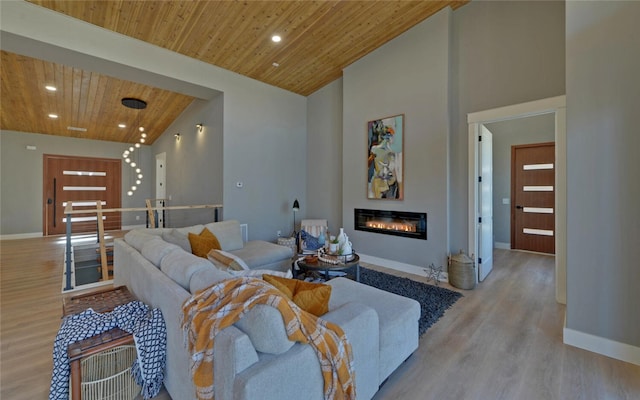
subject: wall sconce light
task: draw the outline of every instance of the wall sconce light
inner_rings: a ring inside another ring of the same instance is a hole
[[[176,137],[176,141],[180,141],[181,137],[181,134],[180,133],[176,133],[177,134],[174,134],[175,139]]]
[[[203,125],[202,123],[198,123],[197,125],[196,123],[196,126],[198,130],[198,131],[200,134],[203,130]]]

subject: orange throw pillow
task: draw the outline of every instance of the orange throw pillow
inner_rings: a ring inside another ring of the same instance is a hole
[[[188,237],[191,247],[193,254],[200,257],[207,258],[207,254],[213,249],[221,249],[221,247],[217,237],[206,228],[204,228],[202,232],[198,235],[192,233],[188,233]]]
[[[295,279],[284,278],[265,274],[262,279],[269,283],[285,294],[285,296],[291,300],[303,310],[320,317],[329,311],[328,306],[332,287],[324,284],[307,282]]]

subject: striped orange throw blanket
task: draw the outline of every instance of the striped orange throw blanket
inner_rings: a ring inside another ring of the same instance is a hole
[[[196,388],[197,399],[214,399],[213,353],[215,337],[220,331],[236,322],[255,305],[260,304],[271,306],[279,310],[282,315],[289,340],[310,344],[316,353],[320,363],[324,380],[324,399],[356,399],[355,389],[352,350],[342,329],[337,325],[321,319],[300,309],[296,304],[289,300],[278,290],[261,279],[250,277],[241,277],[233,279],[225,280],[195,294],[183,304],[184,318],[182,324],[191,354],[191,375]]]

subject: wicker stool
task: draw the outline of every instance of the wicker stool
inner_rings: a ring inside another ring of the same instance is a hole
[[[67,351],[69,357],[71,374],[70,379],[70,394],[72,400],[116,399],[123,400],[133,400],[140,391],[130,374],[129,369],[135,358],[135,346],[131,346],[134,340],[132,335],[118,328],[114,328],[103,333],[69,345]],[[112,311],[116,306],[127,303],[135,299],[124,285],[116,288],[71,297],[63,299],[63,316],[79,313],[89,308],[99,313]],[[133,347],[133,359],[131,353],[131,347]],[[89,381],[82,379],[87,377]]]

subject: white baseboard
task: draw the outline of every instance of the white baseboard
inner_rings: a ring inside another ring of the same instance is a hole
[[[563,332],[563,342],[566,344],[616,359],[638,365],[640,365],[640,347],[638,347],[589,334],[564,327]]]
[[[43,236],[42,232],[35,232],[33,233],[12,234],[4,235],[0,235],[0,240],[8,240],[25,239],[30,238],[43,237]]]
[[[511,250],[511,245],[510,243],[498,242],[494,242],[494,248],[501,249]]]
[[[428,267],[422,267],[381,258],[358,253],[360,261],[399,271],[405,272],[424,277],[424,276],[428,276]],[[448,273],[444,270],[440,276],[439,281],[444,282],[448,282]]]

